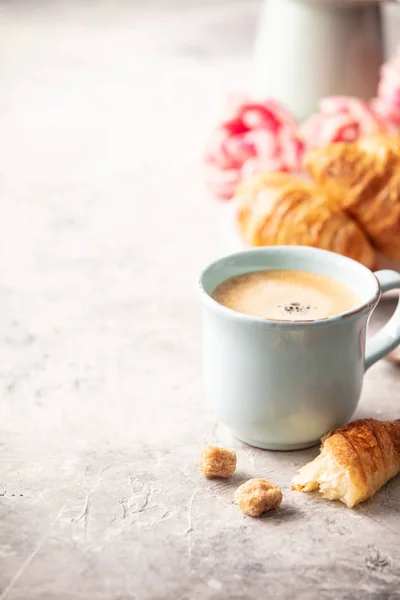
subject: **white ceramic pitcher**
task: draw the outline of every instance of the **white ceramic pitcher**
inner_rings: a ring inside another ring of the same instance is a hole
[[[255,95],[275,97],[290,109],[300,119],[306,118],[316,110],[319,98],[331,95],[352,95],[364,98],[373,97],[376,93],[379,67],[382,61],[382,44],[380,7],[376,1],[352,0],[266,0],[262,11],[255,53],[253,82]]]

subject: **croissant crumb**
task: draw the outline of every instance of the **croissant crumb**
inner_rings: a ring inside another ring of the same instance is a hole
[[[253,517],[259,517],[266,512],[278,508],[281,503],[283,496],[279,487],[264,479],[256,478],[247,481],[238,488],[235,493],[235,500],[241,510],[246,514]]]
[[[226,449],[216,446],[207,445],[202,450],[200,454],[199,466],[202,473],[205,477],[212,478],[216,477],[223,478],[228,478],[235,472],[237,459],[235,451]]]

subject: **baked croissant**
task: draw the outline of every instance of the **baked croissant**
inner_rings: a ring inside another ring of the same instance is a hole
[[[243,181],[236,194],[238,205],[237,220],[244,242],[251,246],[278,245],[299,245],[312,246],[336,252],[355,259],[370,268],[375,266],[375,253],[367,237],[357,223],[343,211],[332,197],[312,183],[287,173],[257,173]]]
[[[400,259],[400,139],[382,135],[363,138],[354,143],[342,143],[332,144],[324,148],[311,151],[305,158],[306,168],[318,183],[329,187],[330,192],[336,195],[341,206],[359,222],[375,246],[383,253],[392,259]]]
[[[350,508],[371,497],[388,481],[400,472],[400,421],[379,421],[371,418],[353,422],[343,428],[333,431],[323,440],[320,454],[316,459],[304,466],[292,480],[292,489],[307,492],[318,489],[324,498],[342,501]]]

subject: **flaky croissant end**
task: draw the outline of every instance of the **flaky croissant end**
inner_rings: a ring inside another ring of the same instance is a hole
[[[304,492],[318,490],[324,498],[341,501],[350,508],[371,497],[388,481],[400,472],[400,421],[380,421],[373,419],[363,419],[331,432],[322,443],[320,455],[316,459],[304,466],[292,480],[292,489]]]

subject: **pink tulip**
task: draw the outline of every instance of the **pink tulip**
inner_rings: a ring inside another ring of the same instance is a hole
[[[320,112],[311,117],[302,124],[301,130],[307,149],[318,147],[322,147],[334,142],[352,142],[363,136],[388,132],[388,127],[384,120],[374,110],[368,103],[357,98],[337,96],[324,98],[320,103]]]
[[[297,171],[301,169],[304,147],[303,143],[298,133],[298,127],[294,118],[279,104],[273,100],[267,100],[263,102],[251,101],[242,97],[230,103],[228,118],[222,121],[212,133],[205,152],[206,183],[212,194],[218,199],[229,200],[234,196],[237,187],[242,179],[251,173],[262,171]]]
[[[374,110],[384,118],[388,120],[393,129],[397,129],[400,125],[400,45],[394,57],[381,67],[381,75],[378,90],[377,97],[372,103]]]

